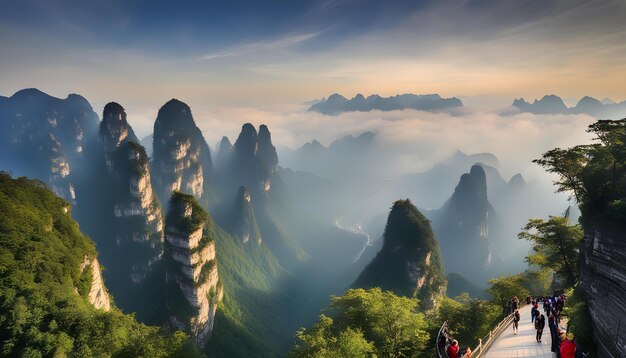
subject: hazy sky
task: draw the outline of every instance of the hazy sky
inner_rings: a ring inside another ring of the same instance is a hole
[[[140,135],[148,134],[159,107],[173,96],[188,103],[199,121],[206,123],[232,121],[231,128],[240,127],[240,118],[219,115],[238,113],[223,108],[262,109],[268,117],[274,112],[300,111],[302,102],[338,92],[350,97],[357,93],[389,95],[400,93],[438,93],[444,96],[467,96],[490,103],[510,103],[516,96],[531,99],[552,93],[568,98],[588,96],[626,100],[626,2],[622,0],[565,0],[368,1],[346,0],[307,1],[301,0],[262,1],[179,1],[21,0],[0,2],[0,95],[9,96],[21,88],[34,87],[61,98],[72,92],[83,94],[100,114],[106,101],[116,100],[126,107],[131,121]],[[210,140],[222,135],[203,128]]]

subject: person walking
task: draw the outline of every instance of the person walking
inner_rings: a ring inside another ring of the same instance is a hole
[[[537,332],[536,337],[536,341],[541,344],[541,339],[544,327],[545,327],[545,316],[542,314],[536,319],[535,324],[535,328]]]
[[[531,323],[534,323],[537,312],[537,306],[535,303],[531,309]]]
[[[565,338],[566,338],[561,344],[560,350],[560,354],[561,358],[574,358],[575,356],[577,347],[575,342],[573,341],[574,339],[574,334],[572,333],[568,333]]]
[[[458,342],[457,340],[453,340],[451,345],[449,346],[447,350],[447,354],[449,358],[459,358],[459,347]]]
[[[514,313],[513,321],[513,325],[514,335],[517,335],[519,332],[519,327],[518,327],[521,316],[519,311],[517,308]]]
[[[551,351],[553,352],[557,352],[558,348],[558,343],[559,337],[557,333],[557,326],[558,324],[555,317],[551,312],[548,318],[548,323],[550,331],[551,341]]]
[[[472,352],[470,347],[468,346],[465,351],[465,355],[464,353],[463,358],[471,358],[471,354]]]

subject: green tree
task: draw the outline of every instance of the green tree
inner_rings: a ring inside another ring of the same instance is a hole
[[[397,296],[389,291],[382,292],[378,287],[369,290],[357,289],[348,290],[344,296],[331,298],[330,312],[334,312],[336,320],[341,327],[350,327],[357,328],[363,331],[366,339],[373,341],[380,356],[393,357],[414,356],[425,349],[429,338],[425,330],[426,324],[423,314],[417,311],[418,305],[418,300]]]
[[[349,327],[342,331],[337,335],[333,333],[333,319],[322,314],[318,322],[309,330],[302,328],[295,334],[298,342],[290,353],[292,357],[313,357],[317,358],[348,357],[375,357],[373,344],[365,339],[362,332]]]
[[[459,341],[461,346],[472,345],[478,342],[478,340],[488,334],[489,330],[495,325],[501,316],[502,309],[498,305],[489,301],[471,298],[466,292],[453,299],[449,298],[443,299],[439,308],[437,319],[438,322],[448,321],[448,325],[452,332],[454,337]]]
[[[528,240],[532,246],[532,253],[527,256],[525,261],[532,265],[535,265],[545,269],[551,269],[555,271],[558,276],[565,280],[567,287],[573,287],[577,284],[579,277],[579,259],[578,246],[583,236],[583,232],[579,225],[569,225],[567,217],[560,217],[550,216],[549,220],[535,219],[531,219],[524,228],[523,231],[518,234],[518,238]]]
[[[588,132],[594,134],[596,143],[589,145],[581,145],[566,149],[557,148],[544,153],[542,158],[533,161],[544,167],[548,172],[557,174],[558,178],[555,182],[558,192],[570,192],[579,204],[584,219],[583,224],[592,222],[598,219],[624,223],[626,218],[626,119],[616,120],[601,120],[589,126]]]
[[[374,288],[369,290],[357,289],[348,290],[343,297],[331,297],[331,304],[326,310],[333,318],[322,315],[319,322],[314,325],[310,330],[301,329],[296,336],[299,342],[291,352],[291,356],[318,357],[327,357],[330,351],[334,353],[343,352],[334,357],[355,355],[362,356],[407,357],[421,356],[425,354],[430,338],[426,330],[426,322],[423,314],[417,311],[418,305],[417,299],[397,296],[389,291],[384,292],[379,288]]]
[[[496,303],[504,309],[507,307],[507,303],[512,297],[516,296],[521,299],[529,294],[529,292],[524,286],[524,281],[521,275],[517,274],[518,275],[507,276],[503,276],[489,280],[488,282],[491,286],[486,290],[493,298]]]

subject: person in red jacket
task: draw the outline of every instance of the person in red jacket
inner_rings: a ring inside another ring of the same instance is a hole
[[[449,358],[459,358],[459,347],[458,342],[457,340],[453,340],[451,345],[449,346],[447,350],[447,354]]]
[[[576,349],[576,343],[572,340],[574,340],[574,334],[572,333],[568,333],[565,338],[567,338],[561,343],[560,350],[560,354],[561,358],[573,358],[575,357]],[[566,335],[564,334],[563,333],[562,337]]]

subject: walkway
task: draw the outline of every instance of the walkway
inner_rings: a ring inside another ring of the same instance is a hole
[[[496,339],[483,356],[487,358],[533,357],[541,357],[550,358],[557,356],[550,351],[551,343],[550,332],[546,316],[546,324],[542,338],[542,343],[537,343],[535,339],[536,331],[530,317],[531,305],[526,305],[520,309],[521,319],[519,323],[519,333],[514,335],[512,323]],[[561,322],[562,326],[565,323]]]

